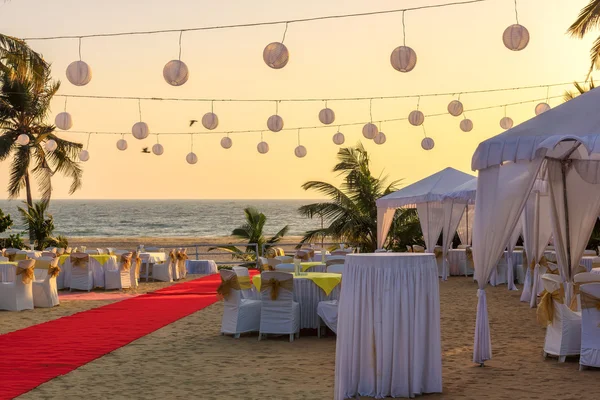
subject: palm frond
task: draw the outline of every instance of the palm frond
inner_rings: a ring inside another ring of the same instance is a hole
[[[28,146],[17,146],[11,167],[9,178],[8,193],[10,200],[18,197],[22,188],[25,186],[25,177],[28,172],[30,157],[30,151]]]
[[[591,30],[600,26],[600,0],[591,0],[589,4],[582,9],[581,10],[579,15],[575,22],[568,28],[567,32],[573,36],[580,38],[583,38],[587,32]]]

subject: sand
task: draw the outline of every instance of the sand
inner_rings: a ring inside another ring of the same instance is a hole
[[[85,397],[92,398],[140,398],[257,399],[331,399],[333,394],[335,351],[334,335],[319,339],[311,332],[302,332],[300,339],[290,344],[285,338],[271,338],[258,342],[256,334],[245,335],[237,340],[219,334],[222,303],[217,303],[165,327],[72,372],[46,383],[24,395],[22,399],[65,398]],[[476,285],[468,278],[454,277],[440,284],[441,299],[443,362],[443,394],[424,395],[424,399],[544,399],[549,397],[564,399],[600,399],[599,370],[579,372],[576,357],[561,365],[554,359],[543,359],[542,352],[544,330],[535,324],[535,311],[519,301],[520,292],[508,292],[505,286],[487,289],[494,356],[483,369],[472,364],[472,345],[476,305]],[[3,314],[4,322],[15,324],[25,313]]]

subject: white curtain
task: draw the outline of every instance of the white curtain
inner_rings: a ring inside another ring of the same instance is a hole
[[[492,353],[485,290],[485,286],[493,269],[502,255],[511,235],[514,231],[543,159],[541,158],[530,162],[512,162],[494,166],[479,171],[475,212],[477,216],[474,222],[473,231],[473,252],[475,267],[475,278],[478,283],[478,304],[474,340],[473,361],[478,364],[492,358]]]
[[[427,251],[428,253],[433,253],[436,244],[442,231],[444,220],[444,211],[442,202],[434,201],[436,202],[417,203],[417,211]]]
[[[378,249],[381,249],[385,243],[385,239],[386,239],[393,220],[396,209],[394,208],[387,208],[377,207],[377,245]]]
[[[443,235],[443,268],[442,279],[447,280],[449,266],[447,258],[448,249],[451,247],[453,238],[465,209],[465,203],[455,203],[452,199],[444,201],[443,206],[444,218]]]
[[[469,245],[472,243],[473,227],[474,218],[475,212],[474,213],[475,205],[468,205],[460,221],[457,231],[460,240],[462,244]]]
[[[597,217],[600,213],[600,186],[598,176],[600,165],[597,161],[590,161],[574,160],[568,165],[565,178],[566,182],[567,206],[565,207],[562,165],[560,161],[554,160],[548,160],[548,175],[550,194],[550,209],[554,242],[560,272],[563,279],[568,280],[566,217],[565,208],[568,212],[570,252],[570,257],[572,272],[576,269],[580,261],[594,226]]]
[[[517,226],[514,231],[509,240],[506,257],[507,265],[507,272],[508,290],[518,290],[514,282],[514,263],[513,252],[517,242],[522,233],[522,223],[520,218],[517,223]]]

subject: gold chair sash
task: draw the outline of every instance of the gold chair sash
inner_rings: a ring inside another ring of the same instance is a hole
[[[580,264],[581,265],[578,265],[573,274],[574,275],[581,273],[588,272],[586,267],[585,266]]]
[[[70,259],[72,267],[78,267],[83,269],[87,268],[89,260],[89,257],[75,257],[71,255]]]
[[[272,278],[264,282],[261,282],[261,292],[265,291],[270,288],[271,290],[270,297],[272,301],[278,300],[279,295],[279,290],[282,288],[291,291],[293,290],[293,279],[280,280],[274,279],[276,278]]]
[[[217,289],[217,296],[220,300],[224,299],[228,299],[231,293],[231,290],[241,290],[241,286],[238,279],[237,275],[233,275],[230,279],[224,280],[221,276],[221,283]]]
[[[14,262],[16,257],[16,253],[14,254],[9,254],[7,253],[6,257],[7,257],[9,262]]]
[[[545,290],[542,292],[541,297],[540,303],[538,305],[536,313],[538,323],[545,327],[552,323],[554,315],[554,300],[560,304],[564,304],[564,288],[561,283],[560,289],[554,291],[550,293]]]
[[[472,249],[471,247],[467,247],[465,250],[467,260],[470,262],[473,262],[473,256]]]
[[[584,292],[580,292],[581,307],[587,309],[595,308],[596,309],[600,311],[600,298],[594,296],[590,294]]]
[[[327,260],[325,264],[327,266],[342,264],[342,266],[345,262],[345,260],[341,259],[330,259],[332,260]]]
[[[412,253],[413,251],[412,246],[406,245],[407,249],[407,252]]]
[[[48,276],[53,277],[57,277],[59,274],[61,270],[59,266],[54,266],[50,265],[48,268]]]
[[[548,270],[547,274],[548,273],[553,274],[558,274],[558,269],[556,270],[550,270],[547,258],[544,256],[542,256],[537,264],[538,264],[547,268]],[[532,260],[529,265],[531,270],[533,271],[536,265],[536,264],[535,260]]]
[[[172,250],[169,254],[170,261],[173,263],[176,262],[176,255],[174,250]]]
[[[176,255],[177,260],[182,261],[180,260],[185,260],[189,259],[189,258],[185,252],[181,251],[179,252],[177,252]]]
[[[33,264],[32,266],[27,268],[17,267],[16,270],[16,275],[21,275],[22,283],[24,284],[28,284],[32,282],[34,278],[34,269]]]
[[[443,250],[439,248],[435,247],[437,248],[434,248],[434,252],[436,259],[438,259],[442,257],[443,255]]]
[[[121,265],[123,270],[127,271],[130,270],[131,264],[132,255],[127,253],[126,254],[122,254],[120,258]]]

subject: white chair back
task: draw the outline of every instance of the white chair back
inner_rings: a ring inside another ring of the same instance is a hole
[[[337,273],[342,274],[344,269],[344,264],[335,264],[327,267],[327,272],[330,273]]]
[[[276,271],[295,272],[295,265],[292,263],[280,263],[274,267]]]
[[[585,283],[596,282],[600,282],[600,275],[594,273],[586,272],[584,273],[580,273],[575,275],[574,278],[574,282],[577,283]]]
[[[224,298],[224,302],[229,305],[233,305],[236,306],[240,304],[242,297],[241,291],[236,289],[232,288],[228,297]],[[237,275],[234,271],[230,270],[222,269],[219,272],[221,277],[224,282],[233,278]]]
[[[261,273],[261,298],[264,307],[266,303],[274,305],[274,303],[281,307],[291,307],[293,300],[293,275],[289,273],[278,271],[269,271]],[[275,301],[271,300],[271,288],[266,287],[265,283],[271,279],[275,279],[279,281],[292,281],[291,290],[288,290],[282,287],[279,288],[278,296]]]
[[[600,367],[600,361],[597,356],[600,351],[600,336],[598,333],[600,329],[600,311],[597,307],[595,298],[600,300],[600,283],[588,283],[580,286],[580,290],[583,300],[581,315],[582,315],[581,349],[580,364],[585,366]]]
[[[558,275],[550,274],[545,274],[541,276],[542,280],[542,283],[546,291],[551,293],[559,289],[562,283],[562,279]]]
[[[0,256],[0,261],[8,261],[8,257]]]
[[[275,259],[281,261],[281,263],[292,263],[293,261],[293,257],[291,256],[276,256]]]
[[[583,254],[583,256],[595,256],[593,257],[597,256],[597,254],[595,250],[585,250]]]

